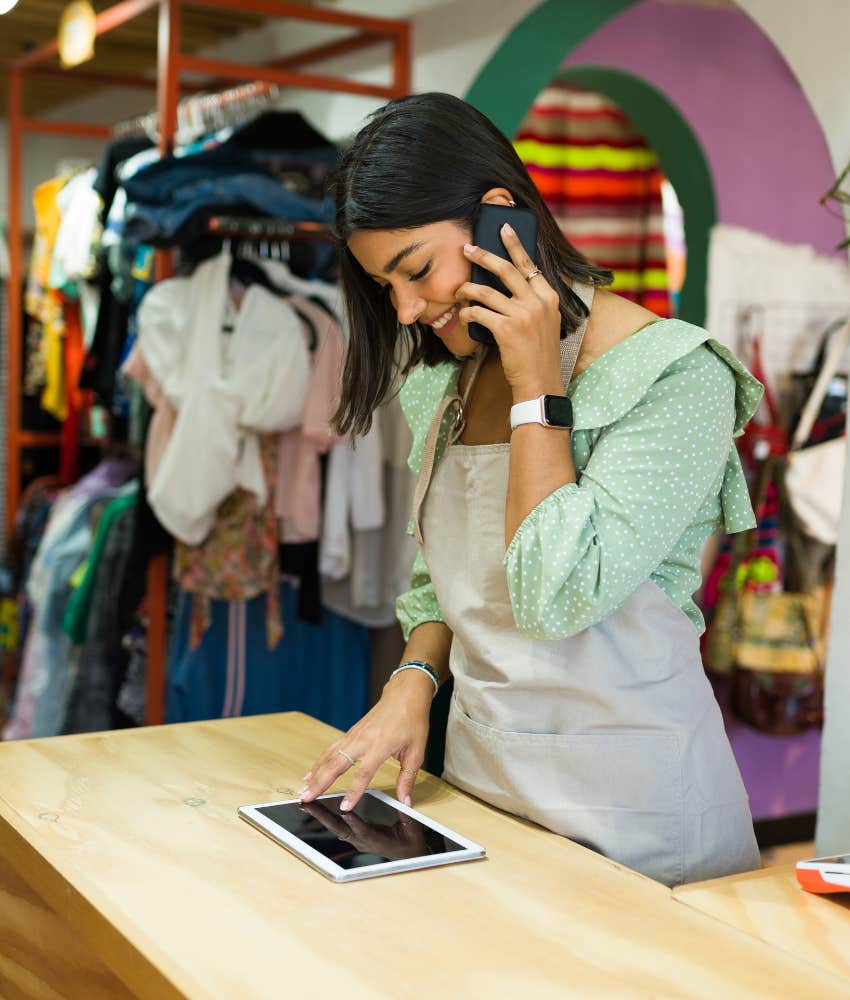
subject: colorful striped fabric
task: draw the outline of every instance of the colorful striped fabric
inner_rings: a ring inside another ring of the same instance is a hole
[[[604,96],[554,82],[540,93],[517,133],[513,144],[566,237],[595,264],[611,268],[615,275],[613,290],[664,317],[673,316],[669,291],[661,189],[664,179],[655,154],[621,110]]]

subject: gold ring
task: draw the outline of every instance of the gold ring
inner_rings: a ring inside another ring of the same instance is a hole
[[[400,765],[400,771],[402,772],[411,774],[415,776],[418,772],[418,770],[411,769]]]
[[[351,766],[356,766],[356,762],[354,758],[344,751],[340,749],[335,752],[344,757],[348,761]]]

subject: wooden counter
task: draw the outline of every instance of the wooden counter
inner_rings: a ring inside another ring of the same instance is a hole
[[[794,864],[778,866],[751,873],[682,886],[672,891],[676,900],[756,937],[820,968],[850,980],[850,893],[822,896],[803,891],[796,880]]]
[[[236,817],[237,806],[296,794],[305,771],[336,731],[300,714],[285,714],[3,744],[0,757],[0,995],[75,998],[120,997],[273,998],[300,987],[317,997],[600,997],[850,998],[850,982],[682,903],[662,886],[550,833],[494,810],[428,775],[419,776],[413,804],[487,847],[489,858],[483,861],[343,885],[331,883]],[[375,785],[392,792],[397,768],[386,764]]]

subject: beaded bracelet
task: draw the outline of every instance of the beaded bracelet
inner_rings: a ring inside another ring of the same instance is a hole
[[[404,662],[391,673],[391,678],[400,672],[407,669],[417,669],[427,674],[433,682],[435,687],[435,697],[439,687],[439,678],[435,670],[430,665],[423,661],[419,660],[410,660]]]

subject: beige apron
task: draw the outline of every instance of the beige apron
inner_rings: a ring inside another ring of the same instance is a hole
[[[502,809],[531,820],[670,886],[758,868],[760,863],[747,796],[724,729],[722,717],[702,665],[697,634],[686,614],[651,580],[644,582],[622,607],[600,623],[564,640],[534,640],[517,632],[502,562],[510,444],[468,446],[452,443],[437,466],[425,460],[414,503],[414,519],[440,608],[453,634],[450,661],[455,687],[448,721],[444,778],[458,787]],[[565,387],[570,381],[584,327],[564,342],[562,367]],[[460,404],[447,396],[436,415],[432,437],[447,406]],[[575,289],[589,307],[593,289],[577,285]],[[458,420],[452,438],[457,442],[463,420]]]

